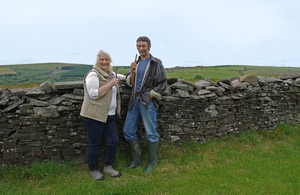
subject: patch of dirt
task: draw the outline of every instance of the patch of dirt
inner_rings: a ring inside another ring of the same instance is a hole
[[[71,71],[69,70],[56,70],[52,71],[49,75],[51,76],[57,74],[58,73]]]

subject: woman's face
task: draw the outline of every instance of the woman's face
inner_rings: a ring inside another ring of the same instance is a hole
[[[98,67],[102,69],[103,71],[107,72],[110,64],[110,60],[109,59],[105,54],[101,53],[100,55],[100,59],[98,65]]]

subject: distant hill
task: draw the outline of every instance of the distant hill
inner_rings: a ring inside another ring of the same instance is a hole
[[[65,63],[38,63],[36,64],[9,65],[4,66],[0,66],[0,84],[3,85],[19,84],[32,83],[42,83],[46,81],[54,82],[71,81],[82,80],[85,75],[88,71],[92,69],[92,65],[75,64]],[[123,74],[128,73],[129,67],[116,67],[119,73]]]
[[[210,78],[214,82],[222,78],[230,78],[236,76],[240,76],[248,74],[253,74],[257,76],[272,77],[278,77],[283,74],[300,73],[300,68],[294,67],[279,67],[267,66],[233,65],[221,65],[219,66],[207,66],[185,67],[178,67],[166,69],[166,73],[168,78],[180,78],[185,80],[194,81],[206,78]]]
[[[46,81],[54,82],[71,81],[82,80],[84,76],[92,67],[91,65],[64,63],[40,63],[36,64],[9,65],[0,66],[0,87],[4,85],[21,84],[27,84],[42,83]],[[166,68],[166,73],[168,78],[179,78],[190,81],[195,82],[200,79],[209,78],[214,82],[222,78],[230,78],[236,76],[241,76],[247,74],[253,74],[257,76],[276,77],[283,74],[300,73],[300,68],[290,67],[253,66],[242,65],[224,65],[220,66],[206,66],[182,67]],[[129,66],[116,66],[117,73],[126,74],[130,70]]]

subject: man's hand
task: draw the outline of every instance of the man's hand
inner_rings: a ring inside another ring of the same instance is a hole
[[[130,70],[131,68],[131,72],[135,74],[137,65],[136,62],[137,64],[137,55],[136,53],[135,60],[135,61],[131,63]]]
[[[136,62],[132,62],[130,67],[131,71],[131,73],[134,73],[135,75],[137,65]]]

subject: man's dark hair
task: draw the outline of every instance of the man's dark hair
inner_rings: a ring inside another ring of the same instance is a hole
[[[150,44],[151,46],[151,42],[149,38],[145,36],[142,36],[138,38],[136,42],[143,41],[143,42],[147,42],[149,47]]]

